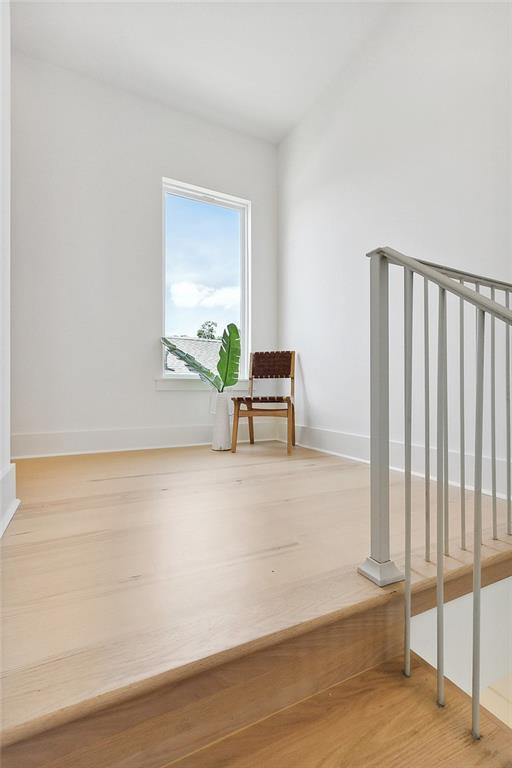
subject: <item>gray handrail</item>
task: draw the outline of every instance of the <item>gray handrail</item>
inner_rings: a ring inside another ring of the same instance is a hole
[[[508,324],[512,326],[512,310],[470,289],[444,274],[444,271],[450,271],[450,268],[430,265],[407,256],[389,247],[380,247],[368,253],[368,257],[377,254],[386,258],[388,262],[407,268],[420,275],[457,296],[466,300],[476,306]],[[469,280],[469,273],[460,273],[453,269],[453,275],[457,274],[459,279],[464,279],[464,274]],[[512,291],[512,285],[503,289]],[[478,283],[483,284],[485,279],[481,278]],[[510,284],[502,283],[501,285],[507,286]],[[499,283],[492,283],[497,287]]]
[[[505,291],[512,291],[512,283],[484,276],[479,275],[455,268],[419,259],[420,263],[433,268],[452,278],[473,284]]]

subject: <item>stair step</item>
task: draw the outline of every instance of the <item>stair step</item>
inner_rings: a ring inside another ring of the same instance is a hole
[[[239,649],[236,658],[177,682],[159,687],[141,696],[113,705],[6,747],[3,752],[2,768],[143,768],[159,768],[234,732],[396,655],[402,647],[403,632],[401,591],[389,590],[358,605],[263,639],[259,648]]]
[[[403,645],[403,614],[402,585],[394,585],[359,603],[232,649],[228,653],[204,659],[173,681],[144,680],[144,693],[136,692],[83,711],[78,717],[64,719],[62,714],[59,725],[3,747],[1,768],[164,768],[191,755],[202,755],[205,748],[257,723],[272,717],[320,694],[318,708],[333,697],[335,686],[398,656]],[[512,553],[496,554],[483,564],[482,583],[491,583],[512,574]],[[453,599],[471,590],[471,569],[464,565],[448,575],[446,586],[446,599]],[[413,587],[413,614],[429,609],[435,600],[435,581],[425,580]],[[382,668],[381,678],[368,678],[388,681],[397,664]],[[283,763],[281,768],[311,768],[309,763]],[[469,715],[465,715],[462,731],[468,729]],[[512,763],[488,763],[512,768]],[[425,699],[432,703],[431,689]],[[363,727],[371,730],[371,719]],[[359,716],[366,717],[366,709]]]
[[[482,712],[482,739],[476,743],[470,735],[471,699],[454,685],[446,682],[447,705],[440,709],[435,702],[436,671],[418,657],[414,657],[411,679],[401,675],[402,660],[398,658],[375,667],[182,759],[168,763],[166,768],[249,768],[260,766],[267,768],[429,768],[448,765],[452,768],[509,768],[512,764],[512,731],[489,713]]]

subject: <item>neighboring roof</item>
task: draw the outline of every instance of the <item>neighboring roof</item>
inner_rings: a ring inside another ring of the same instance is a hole
[[[180,349],[196,358],[199,362],[210,370],[216,372],[221,343],[221,339],[204,339],[195,337],[179,336],[169,336],[168,338]],[[169,352],[166,359],[166,370],[173,373],[182,374],[187,374],[191,373],[184,363],[171,353]]]

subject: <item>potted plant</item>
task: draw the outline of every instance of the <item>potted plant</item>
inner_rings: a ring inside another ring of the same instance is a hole
[[[231,444],[229,413],[229,395],[225,391],[226,387],[232,387],[238,383],[241,348],[239,331],[236,325],[231,322],[224,330],[222,337],[216,373],[211,371],[200,363],[194,356],[178,348],[176,344],[166,337],[162,337],[161,341],[165,348],[184,363],[191,372],[197,373],[202,380],[217,390],[215,416],[212,444],[212,450],[230,450]]]

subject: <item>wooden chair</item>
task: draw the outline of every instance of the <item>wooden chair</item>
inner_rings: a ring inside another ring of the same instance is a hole
[[[249,393],[247,397],[233,397],[234,411],[231,452],[236,453],[239,419],[243,417],[248,418],[250,443],[254,444],[254,417],[279,417],[287,419],[287,451],[289,455],[295,442],[294,374],[295,370],[295,351],[272,351],[270,352],[256,352],[251,354],[250,359],[249,384]],[[285,378],[290,379],[290,396],[274,396],[262,397],[253,395],[255,379],[277,379]],[[271,403],[286,406],[279,408],[255,408],[253,404],[266,404]]]

